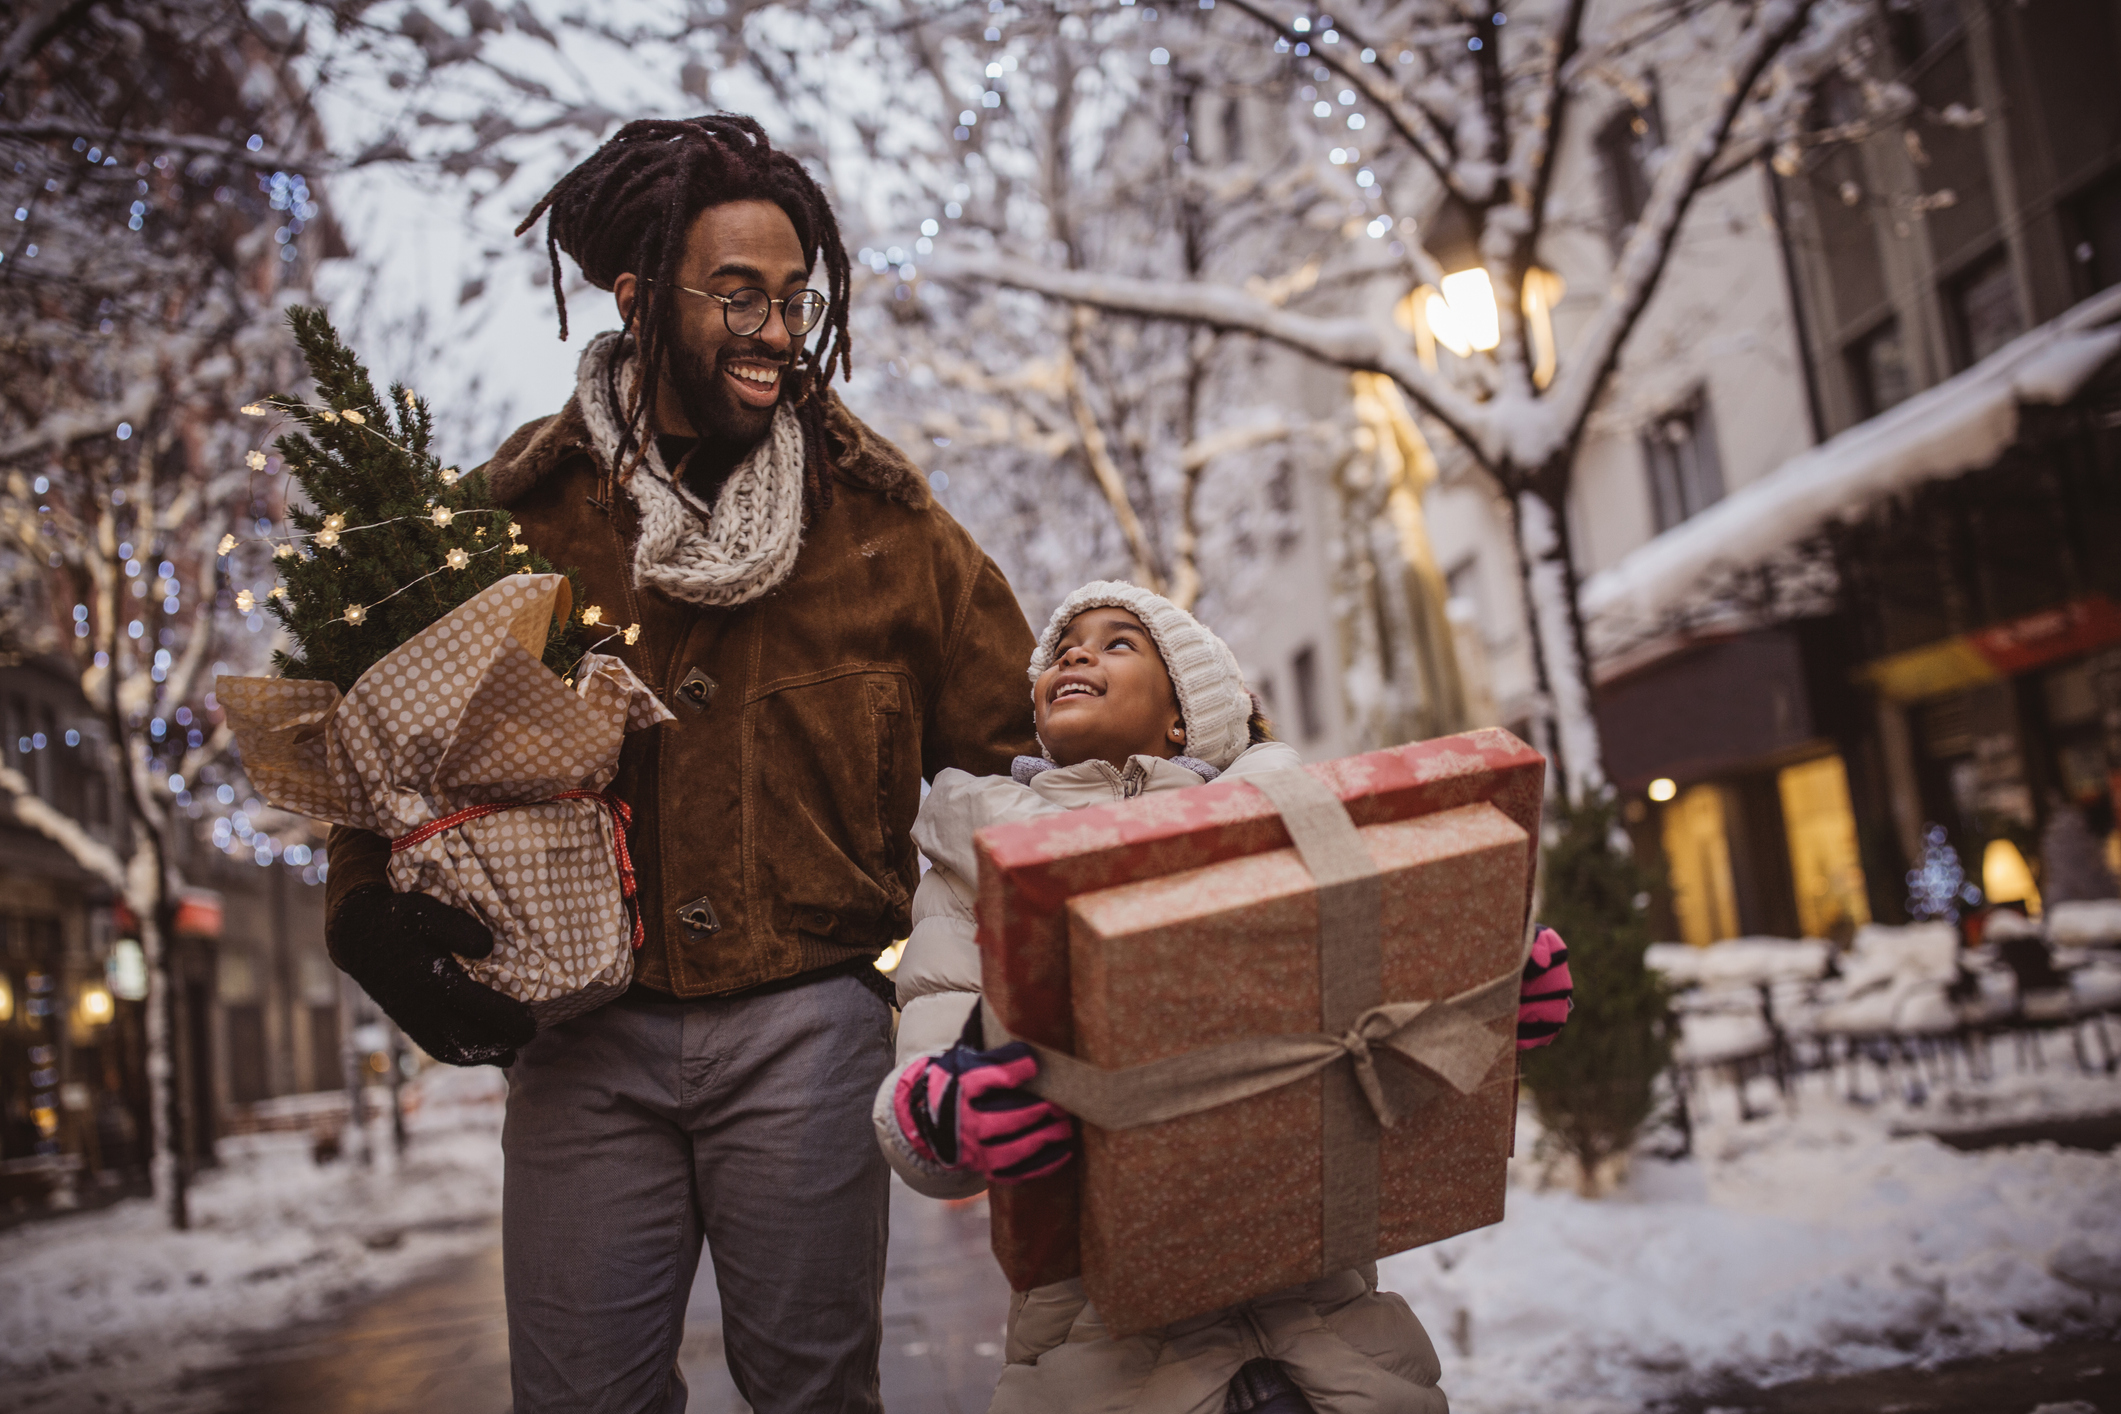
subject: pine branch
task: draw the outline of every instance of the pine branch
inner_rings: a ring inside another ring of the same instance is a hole
[[[316,388],[312,400],[281,394],[265,400],[298,423],[275,443],[292,480],[305,492],[310,509],[291,508],[287,516],[298,533],[276,546],[274,563],[284,583],[265,607],[288,628],[296,650],[275,654],[275,666],[284,677],[327,680],[346,691],[374,663],[508,573],[553,573],[551,564],[519,542],[510,515],[492,503],[483,475],[460,476],[431,455],[432,417],[429,408],[400,385],[380,399],[367,371],[320,310],[297,306],[288,316]],[[562,673],[581,656],[573,617],[550,632],[543,657],[546,665]]]

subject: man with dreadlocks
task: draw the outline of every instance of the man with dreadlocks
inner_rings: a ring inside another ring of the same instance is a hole
[[[563,338],[562,251],[616,301],[623,328],[590,341],[567,407],[512,434],[484,471],[536,550],[576,572],[581,604],[639,630],[607,644],[679,712],[678,721],[628,737],[613,790],[631,804],[643,942],[631,991],[605,1008],[538,1032],[523,1006],[476,986],[455,959],[492,946],[480,922],[423,895],[389,891],[387,840],[342,828],[331,835],[328,939],[334,956],[416,1040],[445,1062],[509,1065],[503,1240],[515,1411],[682,1411],[687,1396],[675,1362],[703,1237],[715,1262],[727,1361],[741,1393],[759,1413],[879,1410],[877,1370],[888,1173],[869,1129],[871,1100],[891,1063],[890,1014],[875,957],[909,929],[922,779],[948,767],[999,773],[1034,743],[1021,672],[1034,640],[1006,582],[902,455],[853,416],[826,385],[849,361],[847,258],[830,208],[814,181],[749,118],[632,122],[548,192],[521,229],[544,215]]]

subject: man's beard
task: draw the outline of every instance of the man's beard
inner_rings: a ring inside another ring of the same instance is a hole
[[[673,336],[667,359],[668,375],[680,408],[701,440],[733,451],[747,450],[765,438],[780,404],[756,408],[737,398],[723,365],[740,358],[783,363],[782,389],[794,372],[791,364],[765,347],[736,343],[725,345],[716,356],[703,353],[687,344],[682,332]]]

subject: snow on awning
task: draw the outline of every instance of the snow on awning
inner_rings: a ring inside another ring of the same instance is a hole
[[[1877,501],[1926,482],[1989,466],[2017,439],[2021,404],[2065,404],[2121,349],[2121,286],[2094,297],[2013,341],[1971,368],[1801,454],[1697,515],[1651,540],[1585,582],[1581,604],[1588,619],[1649,625],[1662,619],[1714,572],[1756,564],[1832,521],[1854,517]]]

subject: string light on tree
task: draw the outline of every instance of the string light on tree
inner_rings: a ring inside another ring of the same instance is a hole
[[[441,464],[429,450],[433,424],[427,406],[401,385],[381,394],[320,311],[297,308],[289,315],[316,389],[310,401],[276,395],[267,404],[300,423],[275,443],[279,464],[303,495],[289,507],[290,531],[271,538],[281,582],[270,595],[270,613],[288,628],[293,649],[275,656],[283,677],[328,680],[345,691],[376,660],[508,572],[551,573],[552,567],[520,542],[520,532],[504,509],[472,498],[481,483]],[[548,633],[546,659],[556,672],[576,661],[577,625],[561,621]],[[304,538],[318,551],[346,549],[347,554],[299,554]],[[497,525],[506,537],[484,533]]]

